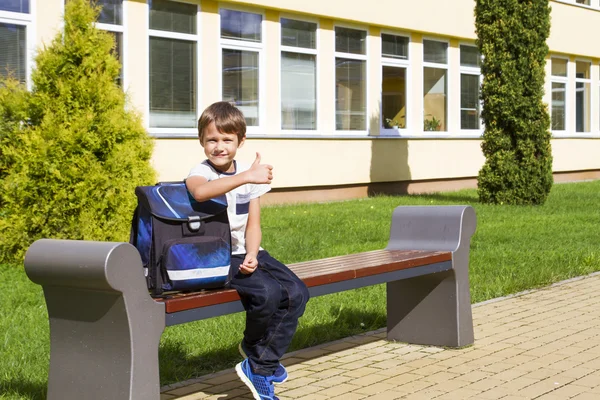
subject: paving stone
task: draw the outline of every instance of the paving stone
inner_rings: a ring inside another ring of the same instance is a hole
[[[291,378],[286,383],[277,387],[276,392],[281,400],[310,400],[413,399],[460,400],[464,399],[501,400],[533,399],[544,400],[600,400],[600,272],[590,276],[519,295],[474,305],[473,310],[476,340],[474,345],[456,349],[384,341],[385,329],[294,352],[283,358]],[[251,394],[232,370],[195,379],[162,388],[161,400],[252,399]]]
[[[380,393],[384,392],[393,391],[397,386],[391,384],[383,383],[380,382],[376,385],[365,386],[355,390],[353,393],[357,393],[371,396]]]

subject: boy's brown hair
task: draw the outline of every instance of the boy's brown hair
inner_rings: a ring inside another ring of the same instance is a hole
[[[204,131],[213,121],[217,130],[222,133],[236,133],[239,143],[246,137],[246,123],[242,112],[236,107],[230,103],[225,101],[220,101],[212,104],[204,110],[198,121],[198,136],[202,144],[203,141]]]

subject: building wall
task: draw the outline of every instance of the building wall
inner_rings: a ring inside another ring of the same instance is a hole
[[[473,45],[476,37],[474,30],[473,0],[438,1],[378,0],[376,8],[369,2],[350,3],[340,0],[276,0],[236,1],[191,0],[186,2],[198,5],[197,32],[193,35],[197,40],[197,115],[212,102],[221,100],[222,46],[219,9],[226,8],[260,14],[262,18],[262,40],[259,61],[260,126],[249,129],[248,139],[240,154],[241,159],[251,162],[259,151],[264,162],[275,165],[273,186],[280,189],[358,185],[382,182],[441,180],[471,178],[476,176],[484,160],[480,150],[482,129],[461,130],[461,75],[466,69],[460,65],[461,46]],[[550,37],[545,102],[552,108],[553,82],[564,83],[565,112],[564,129],[555,131],[552,142],[555,172],[600,171],[600,76],[600,45],[595,27],[600,26],[600,0],[591,0],[589,7],[566,1],[552,1],[552,27]],[[149,50],[149,6],[145,0],[124,0],[122,26],[106,27],[123,34],[123,83],[132,107],[141,113],[149,131],[157,139],[153,161],[161,180],[178,180],[186,176],[191,166],[204,158],[193,128],[154,128],[150,125]],[[287,131],[281,129],[281,34],[280,17],[312,22],[318,24],[316,57],[317,129],[310,131]],[[366,125],[363,131],[336,131],[336,55],[336,27],[348,27],[366,32],[366,54],[362,57],[366,65]],[[382,33],[409,37],[408,60],[387,60],[385,64],[405,68],[406,107],[397,113],[407,116],[405,129],[385,129],[381,113],[382,61]],[[31,9],[28,27],[36,46],[49,43],[62,25],[63,0],[30,0]],[[446,98],[441,97],[438,89],[423,93],[424,66],[428,66],[423,54],[425,43],[440,41],[447,45],[447,63],[440,68],[446,70]],[[446,101],[448,112],[441,131],[429,132],[423,130],[424,108],[437,111]],[[588,124],[585,132],[577,132],[576,104],[581,98],[576,86],[586,84],[585,98]],[[568,74],[557,78],[552,76],[552,58],[567,59]],[[589,63],[589,75],[583,83],[577,74],[577,62]],[[0,23],[10,21],[16,14],[0,12]]]

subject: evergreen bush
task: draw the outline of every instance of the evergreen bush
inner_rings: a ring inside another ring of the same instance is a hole
[[[500,204],[544,204],[553,183],[551,146],[550,121],[547,109],[543,101],[545,75],[544,71],[545,59],[548,53],[547,39],[550,31],[550,8],[548,0],[477,0],[475,10],[477,41],[479,49],[483,57],[481,70],[484,77],[481,92],[483,105],[482,116],[485,126],[482,148],[486,161],[478,175],[478,194],[481,202]]]
[[[118,83],[120,63],[112,53],[115,44],[112,35],[93,26],[100,9],[89,5],[88,0],[71,0],[66,3],[63,31],[57,35],[49,46],[39,51],[32,76],[33,88],[31,93],[10,78],[0,83],[0,234],[0,262],[20,262],[28,246],[40,237],[108,241],[127,241],[132,212],[135,206],[134,188],[139,185],[152,184],[156,174],[150,165],[153,143],[144,128],[140,116],[127,108],[126,97]]]

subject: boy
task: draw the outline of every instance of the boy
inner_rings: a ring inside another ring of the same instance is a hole
[[[260,153],[256,154],[255,162],[249,167],[235,162],[236,151],[244,145],[246,128],[244,116],[237,108],[227,102],[217,102],[208,107],[201,115],[198,126],[199,140],[207,159],[193,168],[186,180],[187,189],[198,202],[225,195],[227,200],[232,242],[230,285],[237,290],[246,311],[246,326],[239,350],[245,359],[236,366],[236,371],[241,380],[248,386],[256,400],[267,400],[276,399],[273,384],[281,383],[287,379],[287,371],[279,362],[289,345],[297,327],[299,317],[303,314],[309,294],[305,285],[294,273],[260,247],[261,238],[260,213],[260,196],[269,191],[272,178],[272,166],[261,163]]]

